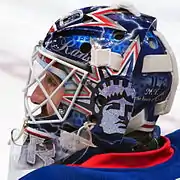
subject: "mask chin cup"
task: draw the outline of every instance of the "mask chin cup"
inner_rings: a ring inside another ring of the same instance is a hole
[[[92,140],[92,136],[90,131],[89,128],[82,126],[78,131],[72,132],[70,133],[66,131],[61,131],[60,138],[59,136],[58,141],[59,151],[55,153],[60,157],[57,157],[57,161],[64,161],[69,158],[69,157],[77,152],[81,152],[80,156],[71,164],[73,164],[80,159],[85,155],[89,147],[97,147],[97,146],[93,144]]]

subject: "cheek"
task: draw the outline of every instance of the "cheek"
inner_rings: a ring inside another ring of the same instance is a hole
[[[57,104],[58,106],[61,101],[63,97],[65,90],[64,88],[60,88],[57,92],[56,94],[55,92],[55,94],[52,98],[53,103],[54,101],[55,107]]]
[[[62,88],[58,90],[51,99],[56,108],[58,107],[63,97],[65,90],[66,89]],[[53,114],[54,112],[53,108],[52,107],[48,101],[47,106],[47,110],[49,115]]]

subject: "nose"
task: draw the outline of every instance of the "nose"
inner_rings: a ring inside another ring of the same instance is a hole
[[[45,96],[40,87],[38,85],[33,92],[30,98],[31,102],[35,104],[39,104],[43,102],[45,100]]]

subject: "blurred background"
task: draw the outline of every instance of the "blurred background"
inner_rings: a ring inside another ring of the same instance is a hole
[[[23,94],[22,90],[25,86],[28,70],[28,60],[30,59],[33,48],[38,42],[40,40],[44,38],[47,32],[55,20],[75,9],[91,5],[105,5],[118,4],[122,1],[102,0],[68,0],[64,1],[58,0],[0,0],[0,122],[1,120],[0,129],[0,167],[1,171],[0,176],[1,180],[7,180],[8,159],[9,153],[8,141],[10,137],[10,131],[14,128],[20,128],[24,116],[23,101]],[[157,17],[158,21],[158,30],[163,33],[173,50],[178,62],[178,66],[180,66],[180,4],[178,0],[164,1],[151,0],[147,1],[143,0],[134,0],[131,2],[130,0],[128,2],[133,3],[137,9],[141,12]],[[158,122],[162,128],[162,134],[166,134],[180,128],[179,108],[180,106],[180,93],[178,89],[172,110],[169,114],[162,117]]]

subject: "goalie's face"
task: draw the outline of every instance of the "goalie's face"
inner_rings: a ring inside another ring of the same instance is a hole
[[[49,72],[46,72],[44,77],[41,81],[41,83],[44,88],[49,96],[55,91],[60,84],[61,82],[60,78],[56,76]],[[30,98],[32,103],[37,104],[41,104],[46,98],[45,94],[43,93],[42,88],[38,85],[33,92]],[[51,99],[56,108],[58,107],[61,101],[64,94],[65,89],[66,88],[62,87],[51,97]],[[48,101],[43,107],[42,105],[41,112],[40,116],[48,116],[53,114],[54,112],[53,108],[52,107]]]
[[[26,87],[25,86],[24,93],[25,116],[29,121],[29,123],[34,124],[39,124],[44,123],[42,124],[59,123],[65,121],[71,112],[72,108],[75,108],[74,103],[76,99],[79,94],[83,96],[84,91],[81,93],[83,79],[85,79],[88,73],[87,71],[77,67],[67,62],[55,57],[55,55],[50,52],[45,50],[38,44],[36,47],[29,65],[30,65],[29,74]]]

